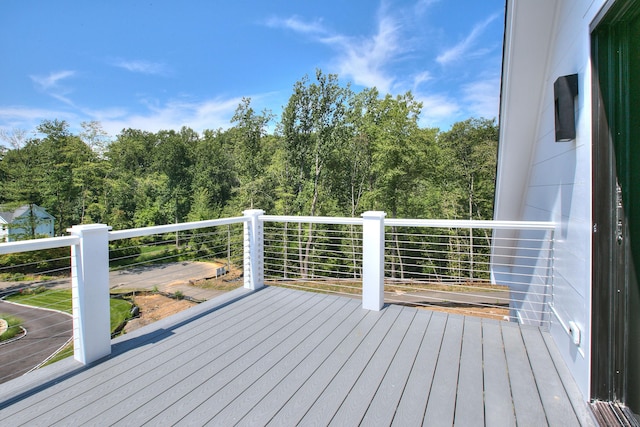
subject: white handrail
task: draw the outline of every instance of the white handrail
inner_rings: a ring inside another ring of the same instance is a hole
[[[351,225],[363,225],[363,218],[335,217],[307,216],[291,216],[269,215],[260,215],[259,219],[263,221],[272,222],[284,222],[301,223],[328,224]]]
[[[486,229],[507,229],[530,230],[552,230],[556,227],[556,223],[547,221],[505,221],[483,220],[457,220],[435,219],[407,219],[389,218],[385,220],[385,226],[429,227],[438,228],[463,228]]]
[[[162,225],[163,226],[154,226],[123,230],[113,231],[109,232],[109,241],[146,236],[157,234],[169,233],[178,231],[182,231],[226,225],[241,223],[248,221],[247,217],[232,217],[230,218],[226,218],[183,223]]]
[[[553,230],[556,226],[556,222],[546,221],[506,221],[484,220],[460,220],[438,219],[413,219],[385,218],[384,221],[385,226],[421,227],[440,228],[464,228],[487,229],[508,229],[531,230]],[[264,221],[275,222],[309,223],[320,224],[363,225],[363,218],[336,217],[304,216],[260,215],[260,220]]]
[[[62,236],[60,237],[54,237],[37,239],[12,242],[0,243],[0,255],[8,254],[12,253],[25,252],[57,248],[79,244],[80,240],[77,236]]]

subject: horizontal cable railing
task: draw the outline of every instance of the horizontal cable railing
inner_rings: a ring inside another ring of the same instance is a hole
[[[242,286],[243,254],[243,223],[236,223],[212,227],[158,234],[146,234],[142,236],[114,240],[112,234],[109,254],[110,262],[110,289],[122,295],[137,295],[139,299],[141,292],[160,294],[170,297],[198,302],[205,301],[220,293]]]
[[[553,223],[519,223],[479,221],[429,221],[429,227],[425,228],[426,221],[395,220],[386,220],[385,265],[385,301],[469,315],[514,321],[548,327],[553,290],[553,242],[552,237]]]
[[[260,217],[264,223],[264,276],[266,284],[282,286],[312,291],[327,292],[351,296],[362,295],[362,220],[357,218],[307,217],[293,217],[264,215]]]
[[[486,317],[548,327],[553,294],[553,222],[536,222],[385,219],[384,264],[384,302],[416,306],[468,315]],[[282,217],[263,215],[264,227],[265,283],[309,290],[359,296],[362,288],[362,218],[300,217]]]

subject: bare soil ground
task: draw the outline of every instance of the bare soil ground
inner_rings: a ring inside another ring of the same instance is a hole
[[[504,308],[484,307],[473,307],[467,308],[457,307],[451,307],[429,306],[427,307],[415,306],[419,308],[443,312],[463,315],[484,318],[498,320],[504,320],[509,317],[509,309]]]
[[[130,332],[136,329],[164,318],[170,316],[197,304],[187,300],[176,300],[160,294],[146,294],[133,297],[134,302],[140,309],[140,316],[129,321],[125,327],[124,332]]]

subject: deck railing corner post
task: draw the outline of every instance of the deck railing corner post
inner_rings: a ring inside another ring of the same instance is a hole
[[[362,254],[363,258],[362,263],[363,268],[362,289],[362,303],[363,309],[378,311],[384,306],[384,264],[385,236],[384,219],[387,213],[378,211],[368,211],[362,214],[363,222],[363,238],[362,242],[363,246]]]
[[[249,219],[244,224],[244,288],[254,290],[258,289],[264,286],[264,247],[263,222],[259,217],[264,214],[264,210],[254,209],[246,210],[242,214]]]
[[[109,280],[108,234],[110,227],[104,224],[75,225],[67,231],[79,238],[79,243],[71,246],[71,267],[74,357],[78,361],[83,364],[89,364],[111,354],[111,342]]]

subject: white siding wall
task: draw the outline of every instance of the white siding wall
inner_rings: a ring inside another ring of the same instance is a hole
[[[555,235],[554,287],[553,304],[559,317],[552,316],[552,333],[557,343],[585,396],[589,395],[590,362],[591,282],[591,118],[591,93],[590,38],[589,25],[605,0],[568,0],[558,2],[551,45],[547,63],[544,88],[545,92],[540,108],[536,137],[523,209],[523,218],[529,220],[553,220],[561,225]],[[554,131],[554,104],[553,83],[557,77],[576,73],[579,77],[579,89],[577,111],[577,137],[575,141],[556,143]],[[561,324],[571,322],[577,324],[581,332],[581,343],[576,347]]]

